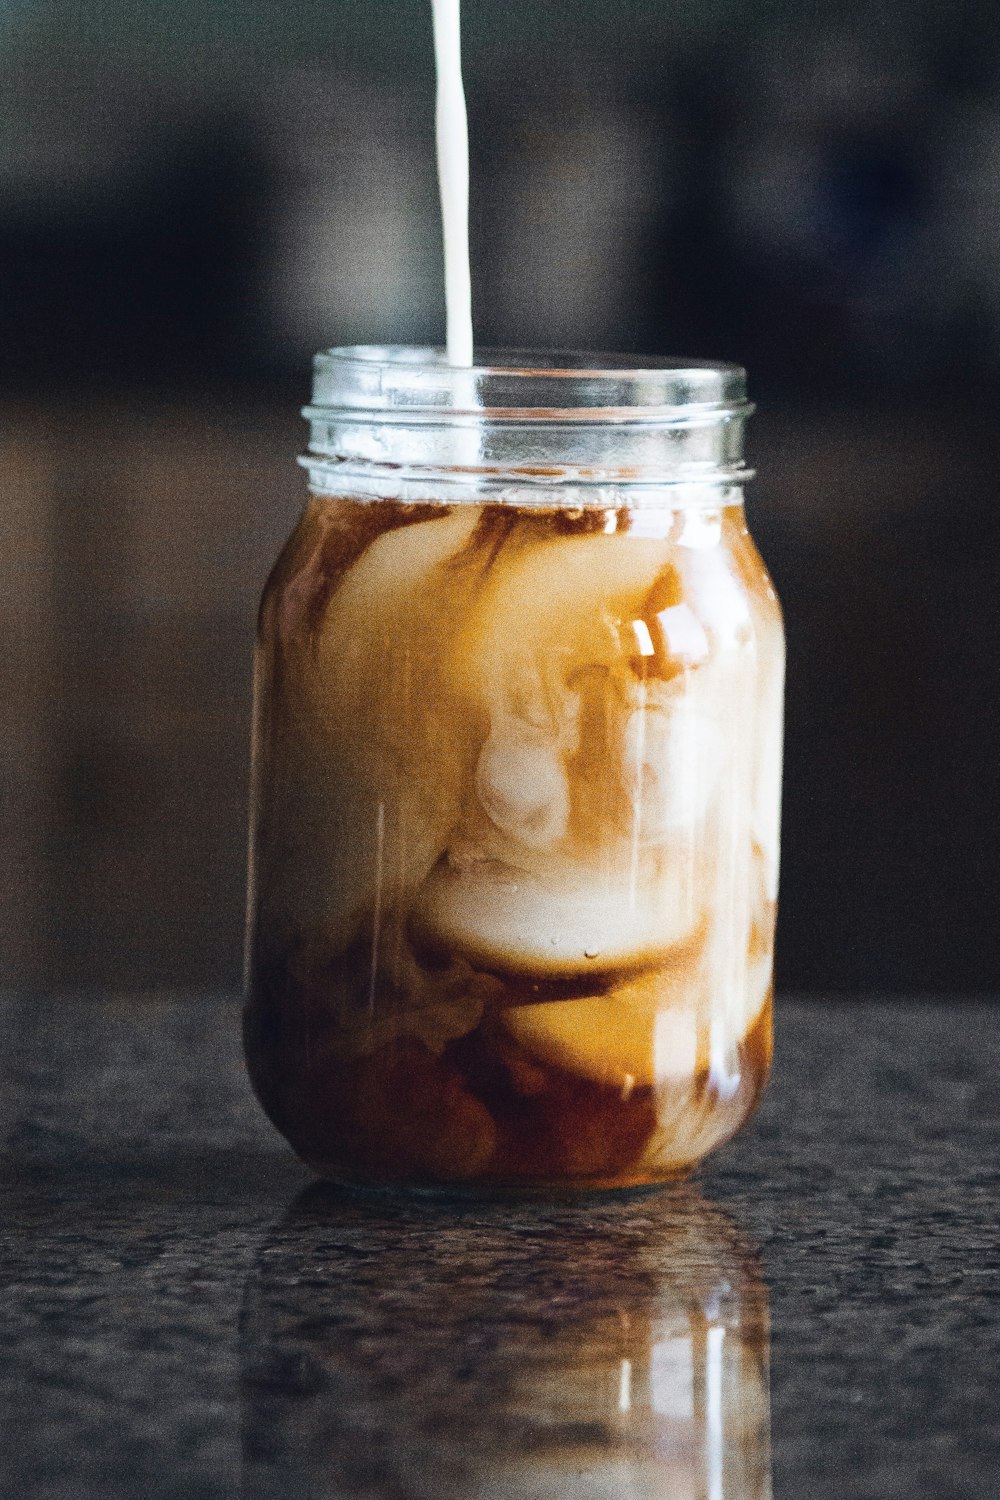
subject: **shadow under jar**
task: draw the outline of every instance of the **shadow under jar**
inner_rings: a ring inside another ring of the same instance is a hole
[[[677,1178],[741,1126],[761,1094],[770,1065],[772,957],[777,884],[784,651],[780,607],[743,517],[745,372],[719,364],[508,352],[471,371],[449,368],[432,349],[352,348],[317,355],[307,467],[312,498],[265,587],[257,657],[245,1047],[251,1078],[268,1115],[315,1171],[341,1181],[489,1194],[641,1186]]]

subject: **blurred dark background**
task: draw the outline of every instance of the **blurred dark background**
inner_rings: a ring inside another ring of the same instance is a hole
[[[790,648],[779,980],[787,990],[972,991],[1000,987],[1000,859],[997,399],[1000,395],[1000,13],[994,0],[882,0],[879,6],[782,0],[465,1],[465,56],[472,136],[477,335],[483,343],[579,346],[735,359],[749,366],[756,401],[750,520],[784,600]],[[252,622],[261,583],[303,500],[301,407],[315,348],[344,341],[441,341],[443,309],[432,129],[433,80],[428,0],[148,0],[132,8],[106,0],[6,0],[0,8],[0,681],[0,983],[38,987],[235,985],[240,961]]]

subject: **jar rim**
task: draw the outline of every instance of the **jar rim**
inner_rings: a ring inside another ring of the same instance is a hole
[[[356,345],[328,348],[315,355],[313,397],[309,415],[325,410],[389,412],[467,414],[481,420],[558,421],[655,421],[746,416],[752,409],[746,398],[745,368],[729,362],[573,350],[479,349],[473,367],[449,366],[443,348],[431,346]]]

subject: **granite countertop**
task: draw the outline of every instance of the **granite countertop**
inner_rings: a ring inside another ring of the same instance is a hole
[[[248,1092],[238,1046],[238,1002],[224,997],[168,997],[4,1002],[3,1165],[0,1495],[22,1497],[337,1500],[767,1500],[946,1500],[987,1496],[1000,1486],[1000,1242],[997,1207],[1000,1116],[995,1082],[1000,1014],[985,1002],[779,1003],[775,1079],[756,1121],[689,1184],[653,1196],[552,1207],[468,1206],[353,1195],[315,1184],[269,1128]]]

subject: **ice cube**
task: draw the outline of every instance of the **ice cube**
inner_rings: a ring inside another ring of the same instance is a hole
[[[690,1080],[696,1072],[701,989],[696,958],[692,958],[690,972],[683,965],[616,986],[611,992],[599,996],[507,1008],[499,1014],[503,1025],[519,1044],[536,1059],[621,1091],[625,1098],[636,1088]]]
[[[548,867],[543,874],[486,859],[456,869],[446,860],[439,863],[419,892],[414,910],[415,922],[426,938],[445,951],[461,954],[476,966],[497,971],[547,977],[565,977],[651,966],[691,937],[700,920],[701,883],[689,860],[665,861],[657,877],[631,889],[626,872],[606,880],[599,866]]]
[[[486,703],[492,715],[509,713],[519,691],[530,703],[544,702],[546,721],[555,727],[574,720],[574,706],[564,701],[571,693],[570,681],[581,668],[599,665],[626,673],[628,661],[620,643],[621,622],[633,619],[666,563],[668,544],[660,540],[597,536],[552,539],[499,554],[466,629],[457,637],[453,673],[470,695]]]
[[[565,834],[570,804],[568,783],[557,745],[528,726],[508,718],[494,727],[479,756],[475,777],[476,793],[483,808],[494,825],[517,842],[536,849],[545,849],[557,843]]]

